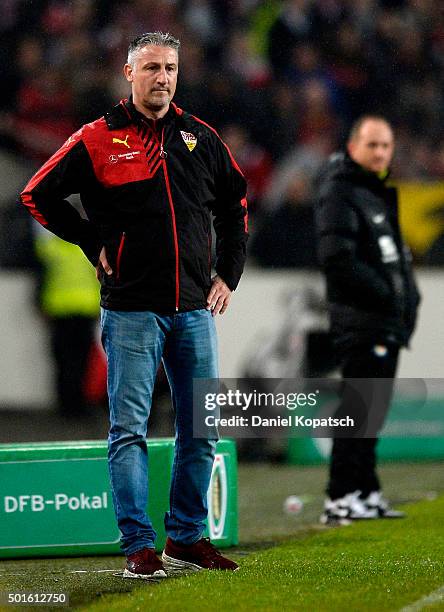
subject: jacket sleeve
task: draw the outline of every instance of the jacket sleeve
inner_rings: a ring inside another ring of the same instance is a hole
[[[227,146],[219,137],[215,134],[215,167],[216,199],[213,207],[214,221],[214,227],[216,234],[216,261],[215,268],[217,273],[226,283],[231,290],[235,290],[242,274],[246,257],[246,245],[248,237],[248,218],[246,194],[247,185],[245,178]]]
[[[80,247],[93,265],[97,265],[101,246],[98,234],[94,226],[90,221],[83,219],[77,211],[65,198],[72,194],[80,193],[94,177],[92,164],[82,139],[80,131],[71,136],[68,140],[40,169],[30,180],[20,195],[20,201],[39,223],[59,237]]]
[[[315,214],[316,231],[318,240],[318,257],[327,279],[328,284],[336,288],[346,295],[350,295],[352,302],[362,304],[362,308],[379,308],[392,305],[393,299],[393,293],[389,284],[377,271],[358,257],[359,223],[358,213],[347,203],[347,195],[337,188],[321,195],[316,207]]]

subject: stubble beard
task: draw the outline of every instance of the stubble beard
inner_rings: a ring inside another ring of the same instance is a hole
[[[149,97],[145,102],[145,107],[149,110],[157,112],[169,106],[171,100],[169,92],[165,92],[167,96],[158,97],[152,93],[151,93]]]

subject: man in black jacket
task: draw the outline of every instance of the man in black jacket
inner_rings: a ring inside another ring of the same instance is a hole
[[[177,84],[179,40],[160,32],[139,36],[130,43],[124,74],[132,89],[132,98],[121,102],[105,116],[79,129],[27,184],[20,199],[38,221],[61,238],[79,245],[95,266],[101,283],[102,339],[107,354],[110,413],[109,466],[114,506],[127,563],[124,575],[131,578],[165,577],[165,570],[238,569],[235,563],[223,557],[203,535],[207,513],[207,494],[217,439],[193,438],[193,378],[218,378],[215,315],[224,313],[241,276],[245,259],[247,235],[246,182],[229,150],[212,127],[177,107],[172,101]],[[146,512],[148,491],[146,434],[154,381],[162,358],[171,387],[176,417],[176,447],[171,483],[170,508],[164,519],[168,538],[161,562],[154,553],[155,533]],[[216,276],[211,279],[211,219],[213,215],[216,234]],[[88,218],[84,220],[64,198],[78,192]]]
[[[389,407],[400,347],[407,345],[414,328],[419,297],[411,267],[411,255],[400,235],[396,189],[385,185],[394,150],[393,129],[383,117],[369,115],[358,119],[350,133],[346,152],[333,155],[322,178],[315,215],[320,260],[326,279],[332,335],[341,365],[344,378],[340,414],[361,417],[360,426],[368,425],[366,437],[336,437],[333,442],[327,498],[321,521],[326,524],[347,523],[350,519],[388,517],[399,517],[403,514],[392,510],[382,496],[376,470],[376,435],[382,424]],[[347,379],[362,379],[356,396],[355,387]],[[376,393],[380,394],[378,405],[370,408]],[[371,379],[385,379],[378,383]]]

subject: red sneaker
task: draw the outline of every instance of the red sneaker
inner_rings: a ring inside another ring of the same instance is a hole
[[[162,556],[162,560],[167,573],[178,573],[186,571],[198,571],[203,569],[216,570],[228,570],[235,571],[240,568],[236,563],[222,555],[209,540],[209,538],[203,538],[191,545],[182,545],[167,538],[166,544]]]
[[[166,578],[167,576],[162,563],[155,553],[154,549],[148,548],[144,548],[132,554],[127,556],[127,561],[123,576],[125,578],[137,578],[141,579],[160,578]]]

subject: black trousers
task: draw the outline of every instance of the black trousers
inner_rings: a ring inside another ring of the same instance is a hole
[[[377,415],[367,414],[368,419],[373,421],[373,431],[381,427],[389,410],[395,376],[398,362],[399,346],[386,344],[386,355],[381,346],[369,343],[357,346],[347,352],[343,361],[342,372],[344,383],[341,402],[337,413],[345,415],[353,415],[356,411],[357,395],[347,386],[346,379],[366,379],[363,383],[365,390],[365,395],[370,396],[374,391],[374,396],[379,398],[377,406],[370,407],[372,402],[361,402],[358,408],[362,415],[363,410],[377,410]],[[330,462],[329,477],[327,493],[332,500],[342,497],[348,493],[360,490],[362,497],[366,497],[369,493],[380,489],[380,483],[376,471],[376,454],[377,436],[367,437],[345,438],[338,437],[334,439]],[[378,395],[379,387],[370,379],[384,378],[383,392]]]

